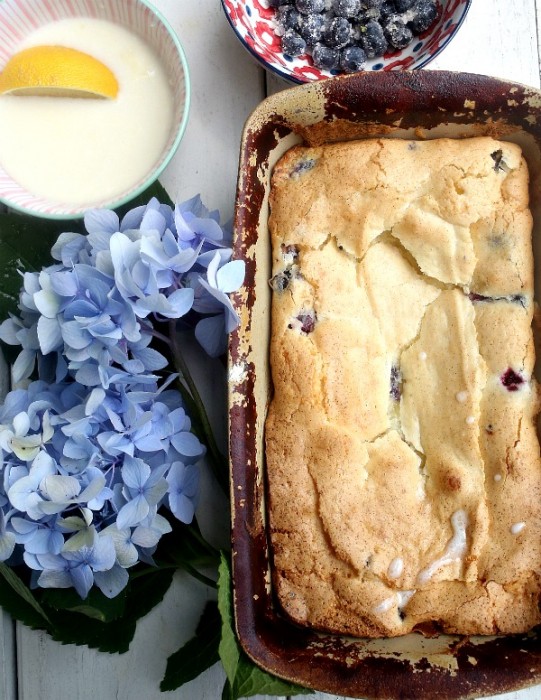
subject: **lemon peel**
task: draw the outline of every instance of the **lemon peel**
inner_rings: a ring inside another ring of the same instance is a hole
[[[23,49],[11,57],[0,75],[0,94],[8,94],[20,96],[42,96],[96,98],[116,98],[119,88],[117,79],[111,70],[103,63],[89,54],[64,46],[43,45]]]

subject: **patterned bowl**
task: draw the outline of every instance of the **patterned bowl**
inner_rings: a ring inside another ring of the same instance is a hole
[[[232,28],[243,45],[265,68],[294,83],[303,83],[330,77],[338,72],[321,70],[313,65],[310,57],[306,55],[295,58],[291,58],[281,52],[280,39],[274,32],[274,9],[268,8],[266,0],[222,0],[222,6]],[[382,57],[368,60],[365,70],[401,70],[422,68],[438,55],[450,41],[465,19],[471,0],[438,0],[439,16],[431,27],[414,39],[412,43],[404,49],[389,51]]]
[[[170,161],[178,147],[185,129],[189,112],[190,92],[188,68],[183,50],[177,37],[163,16],[146,0],[42,0],[1,0],[0,5],[0,71],[28,35],[46,25],[59,20],[85,17],[108,21],[120,25],[141,38],[154,53],[163,66],[173,99],[173,116],[165,144],[151,169],[129,188],[119,192],[112,198],[86,201],[80,206],[33,195],[16,181],[3,169],[0,156],[0,201],[16,210],[37,216],[54,219],[79,218],[90,208],[115,208],[128,202],[149,187],[157,178]],[[33,98],[17,97],[4,99],[39,99]]]

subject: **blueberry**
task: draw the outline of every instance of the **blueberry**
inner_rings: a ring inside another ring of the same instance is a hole
[[[503,159],[503,151],[500,149],[490,154],[495,163],[494,169],[497,173],[499,169],[504,172],[510,172],[510,168]]]
[[[409,24],[411,29],[414,34],[418,34],[423,32],[431,26],[437,17],[438,13],[436,3],[432,0],[417,0],[411,10],[412,17]]]
[[[277,292],[283,292],[289,285],[293,275],[291,269],[287,268],[282,272],[280,272],[270,279],[270,285],[273,290]]]
[[[348,18],[352,18],[356,17],[359,13],[361,8],[361,0],[333,0],[332,9],[335,15],[338,16]]]
[[[383,21],[392,17],[397,17],[395,5],[391,0],[385,0],[379,9],[380,15],[381,20]],[[416,0],[412,0],[413,3]]]
[[[390,375],[390,395],[395,401],[399,401],[401,396],[402,386],[402,375],[398,366],[392,364]]]
[[[409,45],[413,39],[412,31],[406,25],[403,21],[396,19],[387,22],[384,27],[384,33],[387,40],[390,45],[397,49],[402,49]]]
[[[343,49],[340,56],[340,67],[344,72],[349,73],[356,72],[362,70],[366,62],[366,54],[362,48],[356,45],[352,45]]]
[[[285,29],[297,29],[300,16],[296,9],[295,9],[293,5],[285,5],[278,8],[276,15],[276,23]]]
[[[338,68],[339,64],[339,54],[338,50],[328,47],[321,43],[319,43],[314,46],[312,53],[312,57],[314,65],[319,68],[325,70],[332,70]]]
[[[296,9],[302,14],[309,14],[318,13],[322,12],[325,8],[325,0],[295,0]]]
[[[334,17],[325,32],[324,39],[324,43],[331,48],[343,48],[350,42],[352,35],[352,27],[349,21],[343,17]]]
[[[321,38],[323,30],[324,20],[322,14],[309,14],[307,15],[301,15],[298,29],[299,33],[308,45],[313,45],[318,42]]]
[[[361,7],[366,10],[375,9],[379,10],[383,4],[384,0],[361,0]]]
[[[290,0],[268,0],[268,3],[269,7],[273,8],[277,8],[288,3],[289,3]]]
[[[518,390],[521,384],[525,382],[524,378],[519,374],[515,372],[512,368],[508,368],[505,373],[501,377],[501,382],[503,386],[505,386],[508,391],[513,392]]]
[[[304,333],[308,334],[314,331],[316,320],[316,315],[315,311],[309,311],[307,312],[302,312],[297,316],[297,320],[301,322],[301,326],[300,330]]]
[[[370,20],[365,26],[361,28],[361,44],[368,58],[373,58],[381,56],[384,54],[388,47],[381,24],[374,20]]]
[[[415,3],[416,0],[394,0],[394,4],[398,13],[402,13],[407,11],[411,9]]]
[[[293,57],[299,56],[306,53],[306,42],[294,29],[287,29],[282,39],[282,44],[281,44],[283,53]]]

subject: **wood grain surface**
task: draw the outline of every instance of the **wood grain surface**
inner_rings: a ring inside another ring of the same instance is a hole
[[[161,694],[159,688],[167,657],[192,635],[203,605],[214,593],[187,576],[178,575],[164,601],[139,623],[136,636],[128,653],[118,656],[101,654],[85,648],[58,645],[47,636],[13,623],[9,617],[0,611],[0,700],[156,700],[163,698],[190,700],[220,700],[224,679],[223,670],[217,665],[188,685],[174,692]],[[189,124],[179,150],[161,179],[173,199],[183,200],[200,192],[208,207],[219,208],[225,218],[232,217],[241,131],[247,116],[265,95],[290,86],[274,76],[266,74],[238,43],[225,20],[218,0],[153,0],[155,5],[171,23],[186,51],[191,76],[192,102]],[[473,0],[470,12],[458,35],[430,67],[487,74],[536,86],[540,86],[538,22],[541,18],[541,0],[537,11],[535,0]],[[228,542],[227,504],[208,478],[204,480],[199,516],[205,534],[216,544]],[[199,376],[207,400],[217,392],[221,399],[212,403],[212,418],[224,441],[225,397],[223,393],[221,369],[217,366]],[[500,696],[503,700],[541,700],[541,687]],[[316,700],[340,700],[335,696],[315,694]]]

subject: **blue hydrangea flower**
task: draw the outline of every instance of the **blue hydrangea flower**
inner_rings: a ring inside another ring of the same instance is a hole
[[[9,392],[0,408],[0,561],[24,560],[40,587],[74,587],[83,599],[94,585],[112,598],[128,584],[130,568],[140,562],[150,563],[161,538],[172,529],[162,512],[167,509],[183,523],[191,523],[198,504],[199,462],[206,449],[191,430],[191,421],[179,392],[170,387],[177,376],[170,371],[166,355],[170,329],[180,317],[191,324],[199,341],[214,357],[224,350],[226,334],[238,324],[238,317],[228,296],[242,285],[245,264],[231,259],[227,230],[221,225],[218,212],[208,211],[198,196],[173,208],[155,200],[131,210],[121,219],[109,210],[91,210],[83,217],[87,234],[61,233],[51,252],[55,263],[40,271],[23,274],[18,316],[13,315],[0,324],[0,339],[21,349],[13,368],[13,380],[27,385]]]

